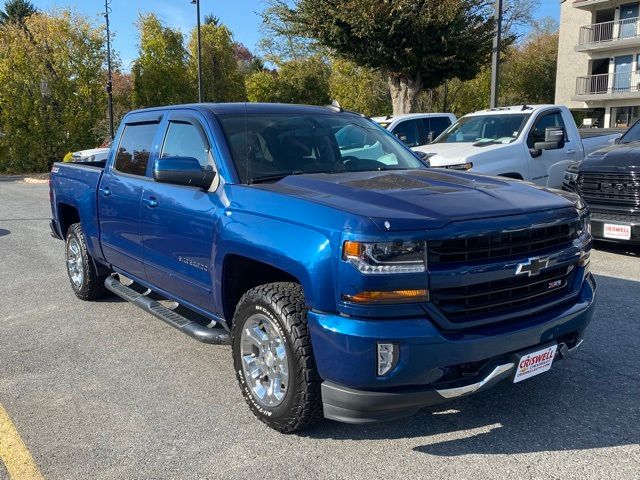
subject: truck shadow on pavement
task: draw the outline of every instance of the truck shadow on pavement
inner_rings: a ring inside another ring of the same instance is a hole
[[[364,425],[346,425],[327,421],[317,429],[306,433],[313,438],[350,439],[386,439],[419,438],[423,444],[412,448],[417,452],[448,457],[475,454],[508,454],[553,451],[578,450],[640,444],[640,409],[637,402],[640,397],[640,355],[637,348],[640,335],[640,282],[598,276],[599,296],[594,318],[582,347],[569,358],[555,364],[549,372],[519,384],[503,383],[488,391],[453,402],[425,409],[411,417],[394,422]]]
[[[5,229],[1,228],[0,229],[0,237],[8,235],[11,233],[10,230]]]
[[[633,257],[640,257],[640,245],[628,245],[620,243],[601,242],[597,241],[594,244],[594,249],[600,251],[608,252],[609,253],[625,255]]]

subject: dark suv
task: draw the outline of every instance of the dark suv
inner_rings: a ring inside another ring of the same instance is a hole
[[[592,153],[583,161],[572,164],[565,172],[562,189],[579,193],[589,205],[592,213],[592,234],[595,239],[608,241],[640,244],[640,122],[636,122],[615,144]]]

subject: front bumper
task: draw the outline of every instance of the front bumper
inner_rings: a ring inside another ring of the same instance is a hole
[[[640,215],[610,215],[593,212],[591,220],[592,235],[594,239],[604,241],[631,244],[640,244]],[[630,226],[631,228],[631,236],[629,240],[620,239],[606,238],[604,234],[605,224],[621,225]]]
[[[513,375],[513,359],[522,353],[554,342],[559,344],[561,355],[578,346],[592,317],[596,283],[590,274],[583,286],[579,296],[572,304],[553,308],[537,316],[471,330],[447,333],[438,329],[426,318],[393,320],[345,318],[337,315],[309,312],[309,322],[316,363],[323,382],[321,387],[325,417],[345,422],[358,423],[393,419],[414,413],[421,408],[486,389]],[[378,377],[376,370],[376,342],[392,342],[398,345],[400,353],[396,367],[384,377]]]

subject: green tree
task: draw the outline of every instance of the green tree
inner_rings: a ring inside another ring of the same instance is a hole
[[[276,64],[292,60],[300,60],[318,53],[318,47],[312,39],[299,34],[291,28],[289,20],[289,13],[295,6],[297,0],[266,0],[267,6],[261,14],[262,22],[259,30],[262,37],[258,45],[259,50],[268,62]]]
[[[154,14],[140,15],[137,25],[140,33],[139,54],[132,67],[133,86],[132,99],[134,107],[146,107],[170,104],[179,104],[193,101],[197,98],[196,93],[195,83],[189,69],[189,55],[183,44],[184,38],[181,32],[164,26]]]
[[[489,59],[494,24],[488,4],[483,0],[298,0],[292,7],[284,0],[279,0],[281,8],[278,13],[284,24],[296,35],[313,39],[339,56],[363,66],[384,71],[388,79],[394,114],[416,111],[419,105],[419,94],[422,88],[434,88],[451,78],[472,79]]]
[[[240,71],[238,61],[235,54],[236,50],[232,35],[229,29],[218,21],[211,21],[201,26],[201,56],[203,80],[203,100],[214,102],[230,102],[246,100],[246,94],[244,78]],[[190,59],[189,68],[191,77],[197,80],[197,31],[193,30],[189,44]]]
[[[34,14],[38,13],[38,9],[28,0],[7,0],[4,4],[4,11],[0,10],[0,25],[4,25],[8,23],[16,23],[20,25],[24,25],[26,18]]]
[[[329,84],[330,68],[322,57],[315,56],[298,60],[292,60],[282,63],[275,72],[265,70],[256,72],[248,76],[246,81],[247,95],[250,102],[270,102],[324,105],[330,103]]]
[[[114,121],[115,128],[117,128],[126,113],[133,109],[132,95],[133,89],[133,82],[131,74],[116,68],[112,74],[112,93],[113,99]],[[104,115],[94,126],[93,130],[99,139],[106,140],[110,138],[108,115]]]
[[[92,127],[106,112],[105,74],[103,63],[105,54],[103,29],[94,26],[82,18],[66,10],[52,14],[42,14],[28,16],[22,25],[7,22],[0,30],[0,126],[3,134],[0,138],[0,150],[5,152],[0,164],[0,171],[7,173],[35,172],[48,170],[53,162],[61,160],[65,152],[94,146],[99,142]]]
[[[536,104],[553,103],[555,97],[555,93],[558,47],[558,36],[557,25],[547,22],[543,24],[536,24],[524,43],[511,51],[503,68],[502,80],[503,90],[501,97],[502,104],[538,103]]]
[[[357,111],[369,116],[384,115],[391,113],[391,102],[387,81],[381,73],[368,68],[359,66],[352,62],[338,58],[331,61],[331,73],[329,82],[331,98],[337,100],[342,107],[351,110]]]
[[[542,21],[534,23],[530,32],[520,44],[512,45],[505,49],[501,64],[499,105],[538,104],[554,102],[558,47],[558,26],[555,22],[544,18]],[[474,79],[466,81],[455,79],[448,82],[448,108],[459,116],[489,107],[491,75],[490,67],[485,65]],[[435,90],[435,96],[442,101],[444,92],[442,87]]]

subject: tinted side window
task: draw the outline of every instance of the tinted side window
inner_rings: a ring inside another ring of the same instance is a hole
[[[420,140],[418,124],[418,120],[407,120],[394,127],[392,133],[398,138],[406,145],[410,147],[417,146],[420,144]]]
[[[546,128],[551,127],[560,127],[565,128],[565,141],[566,139],[566,128],[560,112],[555,112],[544,115],[540,118],[528,138],[528,147],[533,149],[536,142],[545,142]]]
[[[152,124],[147,124],[127,125],[122,135],[116,156],[114,168],[119,172],[143,176],[145,176],[154,137],[158,124],[153,122]]]
[[[451,125],[451,120],[447,117],[432,117],[424,119],[425,130],[426,130],[428,136],[430,135],[432,140],[438,137],[447,128]]]
[[[203,130],[199,126],[184,122],[170,122],[163,146],[161,157],[191,157],[197,159],[202,167],[212,164],[209,160],[210,145]]]

